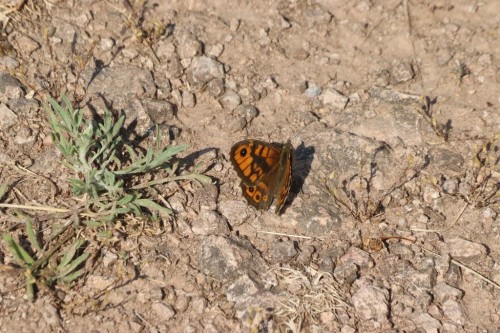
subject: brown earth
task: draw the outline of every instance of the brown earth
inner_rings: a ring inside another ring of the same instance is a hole
[[[142,219],[125,216],[113,224],[111,238],[104,240],[73,220],[50,219],[37,225],[42,239],[69,220],[92,254],[84,266],[85,274],[72,283],[39,288],[34,303],[26,300],[24,274],[3,242],[0,246],[0,331],[163,332],[497,332],[500,322],[500,192],[500,2],[496,0],[472,1],[146,1],[51,1],[5,0],[0,3],[0,184],[10,188],[0,203],[65,208],[77,204],[67,180],[73,176],[52,143],[44,106],[50,96],[59,100],[63,93],[89,118],[106,108],[126,114],[126,125],[146,148],[154,144],[152,128],[158,124],[165,144],[190,144],[184,156],[190,167],[203,161],[202,170],[214,183],[182,182],[158,188],[175,212],[175,217]],[[281,215],[253,209],[242,199],[238,179],[228,158],[231,145],[246,138],[285,143],[290,138],[295,149],[292,190]],[[37,212],[0,207],[0,230],[28,246],[22,213],[40,217]]]

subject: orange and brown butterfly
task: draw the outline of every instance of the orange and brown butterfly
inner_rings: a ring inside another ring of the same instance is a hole
[[[274,204],[275,213],[279,214],[287,198],[290,188],[292,177],[292,163],[294,156],[294,151],[290,140],[284,144],[272,143],[257,140],[249,139],[238,142],[233,145],[230,154],[230,159],[241,181],[241,186],[243,195],[249,204],[259,209],[266,210]]]

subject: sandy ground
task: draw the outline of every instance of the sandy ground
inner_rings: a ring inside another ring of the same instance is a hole
[[[176,216],[152,219],[123,216],[110,227],[112,238],[100,239],[96,230],[74,222],[75,237],[83,239],[91,256],[82,266],[86,273],[71,283],[38,288],[34,303],[26,299],[24,271],[15,262],[4,241],[0,246],[0,331],[154,332],[496,332],[500,326],[500,204],[500,1],[219,1],[38,1],[8,0],[0,3],[0,183],[9,187],[0,203],[66,208],[82,201],[71,194],[68,178],[73,176],[52,143],[44,106],[51,96],[59,101],[63,93],[90,119],[106,108],[125,115],[131,140],[145,147],[154,145],[153,128],[158,124],[164,145],[190,144],[183,156],[189,169],[202,162],[201,171],[212,178],[212,184],[184,181],[156,187]],[[249,138],[281,143],[291,139],[295,152],[291,193],[281,214],[256,210],[245,203],[229,154],[232,144]],[[0,207],[0,230],[13,236],[30,252],[21,212],[39,218],[43,213]],[[42,240],[71,218],[38,220],[37,229]]]

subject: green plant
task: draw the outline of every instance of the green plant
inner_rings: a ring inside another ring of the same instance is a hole
[[[125,115],[120,115],[116,121],[108,110],[104,110],[102,122],[98,123],[84,118],[81,110],[73,109],[68,99],[63,95],[64,107],[50,98],[50,107],[46,107],[52,131],[51,135],[54,143],[61,152],[65,159],[64,164],[75,173],[75,177],[70,179],[74,195],[85,195],[89,197],[87,208],[91,213],[97,213],[100,221],[111,221],[121,214],[133,213],[139,215],[143,213],[145,209],[154,212],[159,212],[165,215],[170,215],[172,211],[148,198],[144,198],[144,192],[139,191],[152,186],[178,180],[196,180],[209,183],[210,178],[195,172],[178,175],[179,162],[170,163],[175,156],[186,149],[188,145],[181,145],[157,150],[150,148],[144,153],[123,141],[121,130],[125,119]],[[142,184],[132,185],[132,177],[160,171],[165,173],[162,177]]]
[[[27,219],[26,226],[27,236],[32,249],[35,254],[31,255],[8,233],[3,233],[3,240],[6,247],[10,252],[22,271],[23,269],[26,280],[26,292],[29,300],[33,300],[35,295],[35,285],[42,285],[50,286],[58,282],[70,283],[84,273],[84,269],[77,268],[89,257],[90,253],[84,253],[77,256],[77,252],[85,242],[80,239],[77,240],[64,251],[58,252],[70,238],[66,237],[49,251],[44,251],[37,240],[35,232],[32,225],[31,219]],[[56,265],[52,265],[55,261]],[[60,254],[64,252],[64,255]]]
[[[149,192],[154,186],[180,180],[210,182],[210,178],[197,172],[198,166],[191,172],[184,169],[175,157],[189,146],[184,145],[161,148],[140,149],[126,142],[121,133],[125,118],[122,114],[116,120],[109,111],[105,109],[101,121],[94,121],[84,118],[82,111],[72,107],[67,97],[63,96],[64,107],[51,98],[46,108],[53,142],[63,156],[63,164],[74,174],[69,180],[74,195],[78,197],[78,204],[71,209],[30,206],[0,203],[0,208],[14,208],[17,221],[26,222],[26,233],[29,243],[24,246],[23,242],[16,241],[10,233],[3,233],[3,242],[26,277],[27,294],[29,299],[34,300],[36,286],[51,286],[57,283],[70,283],[86,272],[84,268],[80,268],[92,253],[93,243],[111,237],[109,225],[118,218],[128,215],[155,217],[157,213],[168,217],[173,211],[149,198]],[[52,223],[43,249],[39,243],[31,222],[33,218],[23,212],[27,209],[36,209],[49,210],[55,213],[33,217],[36,222],[58,219],[67,219],[62,224]],[[8,191],[8,185],[0,185],[0,200]],[[146,175],[151,181],[140,182]],[[157,143],[160,138],[157,130]],[[85,245],[86,253],[81,251]]]

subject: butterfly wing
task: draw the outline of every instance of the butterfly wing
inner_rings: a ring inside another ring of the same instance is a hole
[[[277,177],[277,171],[279,168],[282,157],[282,147],[276,144],[272,144],[256,140],[245,140],[235,144],[232,148],[230,153],[231,161],[235,168],[237,173],[241,180],[241,186],[243,195],[249,204],[259,209],[268,209],[272,203],[275,197]]]
[[[276,182],[276,187],[272,191],[274,199],[275,213],[279,214],[288,196],[291,185],[292,175],[292,165],[294,156],[293,147],[291,143],[289,139],[283,147],[280,157],[277,171],[276,172],[278,178]]]

